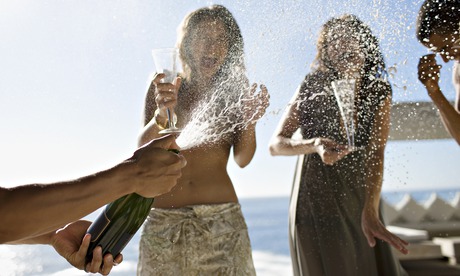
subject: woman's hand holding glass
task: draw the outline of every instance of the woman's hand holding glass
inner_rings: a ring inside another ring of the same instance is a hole
[[[314,147],[324,163],[327,165],[332,165],[334,164],[352,151],[348,145],[340,144],[331,139],[327,138],[320,138],[322,137],[314,139]]]
[[[176,122],[175,118],[168,118],[168,110],[173,117],[175,117],[174,109],[177,104],[178,93],[181,83],[181,77],[176,77],[172,83],[166,83],[161,81],[167,76],[163,73],[157,73],[154,77],[153,82],[155,89],[155,100],[158,110],[158,117],[156,118],[157,122],[161,121],[162,122],[160,126],[164,128],[169,128],[171,123],[174,128]]]

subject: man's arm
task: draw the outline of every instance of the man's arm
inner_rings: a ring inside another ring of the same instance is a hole
[[[444,124],[446,129],[457,142],[460,146],[460,113],[450,103],[442,92],[439,86],[439,79],[441,66],[436,63],[435,54],[430,54],[422,57],[420,59],[418,67],[418,75],[419,79],[426,88],[429,96],[437,107],[440,113],[441,118]],[[460,91],[460,81],[457,74],[457,63],[454,69],[454,78],[453,80],[457,95],[457,104]]]
[[[165,150],[169,148],[177,148],[173,137],[168,136],[161,139],[155,140],[136,151],[132,157],[107,170],[75,180],[49,184],[34,184],[9,188],[0,188],[0,243],[6,243],[36,237],[57,229],[90,213],[104,205],[127,194],[136,193],[146,197],[153,197],[170,191],[181,175],[181,169],[186,164],[184,157]]]
[[[430,97],[437,107],[439,111],[442,120],[446,129],[455,140],[460,146],[460,115],[450,103],[439,88],[433,89],[433,93],[429,93]]]
[[[0,191],[0,209],[3,210],[0,215],[0,221],[2,221],[0,228],[0,243],[3,243],[22,239],[26,237],[30,239],[63,226],[68,222],[76,220],[92,212],[103,205],[133,191],[133,188],[125,182],[125,185],[120,185],[123,178],[124,165],[118,165],[118,166],[96,174],[72,181],[62,182],[50,184],[36,184],[21,186],[9,189],[2,188]]]

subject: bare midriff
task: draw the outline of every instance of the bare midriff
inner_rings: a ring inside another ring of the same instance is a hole
[[[156,197],[153,206],[157,208],[179,208],[190,205],[211,204],[215,204],[233,202],[238,202],[238,200],[233,185],[227,171],[227,164],[231,148],[229,144],[223,142],[215,144],[207,144],[206,146],[198,147],[188,150],[181,151],[187,161],[187,165],[182,170],[182,176],[178,181],[177,185],[173,188],[171,192]]]

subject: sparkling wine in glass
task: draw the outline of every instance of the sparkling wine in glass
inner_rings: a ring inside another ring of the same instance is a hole
[[[355,146],[355,91],[356,81],[353,79],[343,79],[337,80],[331,82],[335,97],[337,101],[342,119],[346,133],[348,144],[352,150],[356,149]]]
[[[152,50],[152,54],[154,62],[156,68],[156,72],[165,74],[165,77],[161,81],[165,83],[174,83],[178,73],[179,69],[179,52],[177,48],[157,48]],[[159,132],[161,134],[176,133],[180,133],[180,129],[176,127],[177,118],[174,113],[174,110],[168,107],[167,112],[167,122],[168,128],[164,129]]]

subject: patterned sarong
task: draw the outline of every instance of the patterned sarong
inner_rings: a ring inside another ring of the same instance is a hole
[[[250,243],[246,224],[239,203],[226,203],[211,205],[197,205],[176,209],[163,209],[153,208],[145,224],[141,235],[138,268],[138,275],[146,276],[157,275],[165,276],[170,275],[178,276],[200,275],[255,275]]]

